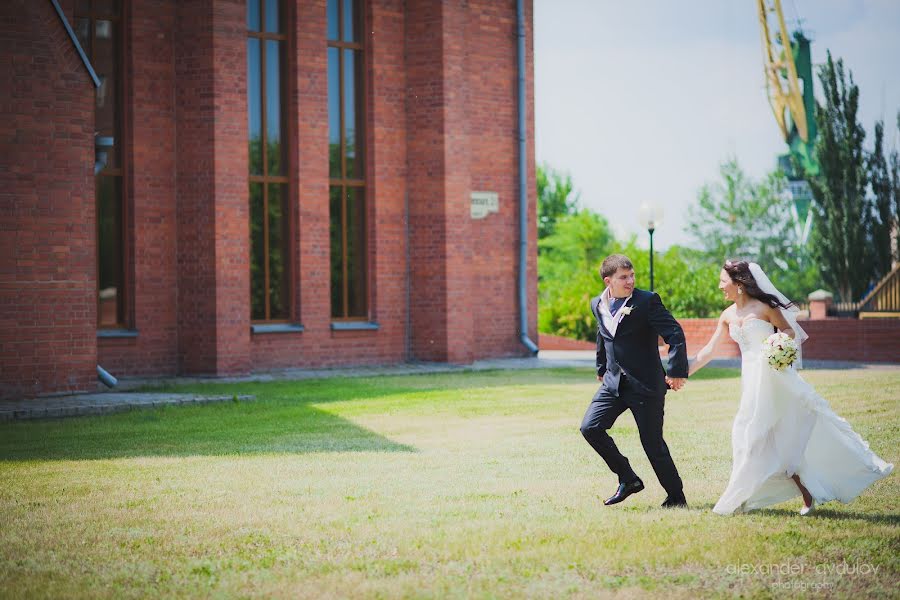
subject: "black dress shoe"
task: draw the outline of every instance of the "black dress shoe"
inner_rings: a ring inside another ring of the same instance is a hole
[[[687,508],[688,506],[686,499],[683,494],[681,494],[676,496],[674,495],[667,496],[667,497],[661,506],[665,508],[673,508],[678,507]]]
[[[628,483],[620,483],[615,494],[611,497],[604,501],[604,505],[612,505],[624,501],[627,497],[644,489],[644,485],[640,479],[636,479]]]

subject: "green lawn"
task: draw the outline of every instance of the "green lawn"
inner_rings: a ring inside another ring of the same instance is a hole
[[[838,596],[896,597],[900,568],[900,480],[896,474],[876,484],[850,505],[828,504],[809,519],[797,516],[800,500],[748,515],[721,518],[710,510],[727,481],[730,468],[730,425],[738,401],[738,371],[708,369],[667,400],[666,438],[684,480],[691,509],[659,509],[664,496],[642,451],[630,412],[621,417],[612,433],[648,488],[615,508],[601,503],[615,488],[615,478],[580,436],[578,425],[597,384],[589,370],[568,369],[219,385],[211,383],[167,390],[256,395],[257,401],[172,407],[97,417],[0,425],[0,597],[348,597],[599,597],[610,595],[683,598],[735,595],[771,597],[822,593]],[[808,371],[804,374],[886,461],[900,463],[900,369],[882,370]]]

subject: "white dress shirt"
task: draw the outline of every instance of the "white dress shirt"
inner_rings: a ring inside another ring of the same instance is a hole
[[[632,296],[630,294],[626,299],[614,317],[611,313],[611,299],[610,288],[606,288],[601,296],[599,304],[600,315],[603,320],[603,324],[614,338],[619,323],[625,315],[622,310],[628,303]]]

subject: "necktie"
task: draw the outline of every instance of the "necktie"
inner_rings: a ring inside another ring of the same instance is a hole
[[[617,312],[625,302],[626,298],[615,298],[611,306],[610,312],[613,317],[615,316]]]

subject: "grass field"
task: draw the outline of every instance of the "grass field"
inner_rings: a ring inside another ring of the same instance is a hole
[[[577,427],[597,384],[589,370],[566,369],[262,383],[191,385],[178,391],[255,394],[257,401],[171,407],[99,417],[0,425],[0,597],[284,597],[546,598],[747,596],[762,597],[809,595],[897,597],[900,577],[900,480],[896,473],[874,485],[850,505],[828,504],[808,519],[797,516],[800,500],[739,517],[719,517],[710,510],[727,482],[730,469],[730,425],[737,406],[738,371],[707,369],[667,400],[666,438],[682,476],[690,509],[659,509],[664,494],[643,454],[630,412],[621,417],[611,433],[648,488],[614,508],[601,503],[615,488],[615,478],[581,437]],[[886,461],[900,462],[900,369],[882,370],[809,371],[803,373]]]

